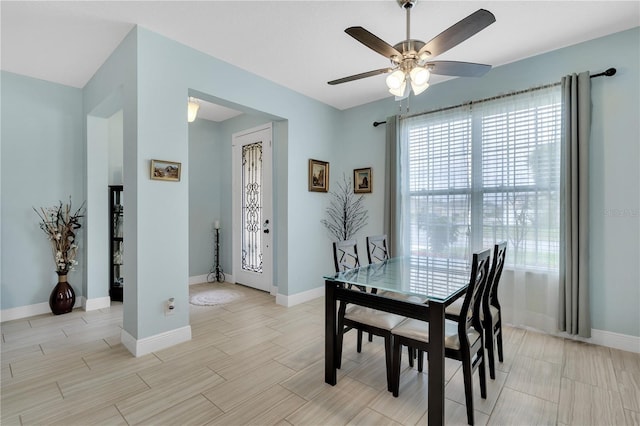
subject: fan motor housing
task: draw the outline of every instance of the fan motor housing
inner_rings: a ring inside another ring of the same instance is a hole
[[[405,55],[409,54],[413,51],[415,55],[426,43],[420,40],[414,39],[405,40],[400,42],[392,47]]]

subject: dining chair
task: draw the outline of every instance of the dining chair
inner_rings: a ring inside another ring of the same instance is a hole
[[[390,258],[390,254],[388,249],[387,238],[387,234],[380,234],[382,235],[368,236],[367,235],[366,240],[367,252],[369,264],[381,262],[386,260]]]
[[[492,265],[485,294],[483,297],[483,325],[485,333],[485,344],[487,348],[490,374],[491,379],[495,379],[495,348],[497,345],[498,358],[500,362],[504,362],[503,351],[502,326],[501,317],[501,306],[498,297],[498,288],[506,256],[507,246],[507,242],[504,241],[494,245]]]
[[[501,306],[498,297],[498,287],[502,272],[506,255],[507,245],[507,241],[503,241],[494,245],[490,272],[486,289],[482,297],[482,308],[480,315],[484,330],[485,338],[485,344],[488,354],[489,372],[491,380],[495,380],[495,351],[497,345],[498,358],[500,362],[504,362],[501,320]],[[458,320],[463,300],[459,299],[447,307],[445,313],[447,319]]]
[[[367,236],[366,239],[367,253],[369,264],[384,262],[392,256],[388,247],[386,234],[379,234],[381,235]],[[396,299],[400,299],[424,304],[425,300],[417,296],[412,296],[390,291],[381,291],[380,294],[384,296]],[[412,368],[414,365],[414,360],[417,356],[417,352],[412,348],[408,347],[409,364]]]
[[[360,264],[357,247],[357,242],[354,240],[345,240],[341,241],[333,242],[333,247],[334,263],[336,272],[343,272],[360,266]]]
[[[333,252],[334,264],[336,273],[342,272],[359,267],[360,267],[360,264],[357,247],[357,242],[354,240],[341,240],[333,243]],[[362,330],[358,330],[357,350],[360,354],[362,345]],[[362,291],[366,291],[365,287],[359,286],[358,288]],[[344,332],[348,331],[352,328],[347,327]],[[370,333],[369,337],[369,341],[372,341],[372,337]],[[350,283],[347,288],[353,288]],[[338,368],[340,368],[340,359],[338,363]]]
[[[468,424],[472,425],[474,421],[473,404],[472,375],[478,369],[481,397],[486,399],[486,377],[484,359],[484,336],[479,313],[481,306],[481,297],[486,287],[489,273],[490,249],[473,254],[470,280],[463,301],[459,321],[445,320],[445,331],[444,340],[446,357],[462,361]],[[419,370],[422,371],[422,355],[425,350],[428,354],[429,331],[427,322],[414,319],[405,319],[402,323],[392,329],[393,343],[392,378],[393,394],[396,398],[399,393],[401,357],[401,346],[405,345],[419,350]]]
[[[388,249],[387,238],[387,234],[380,234],[382,235],[366,236],[367,253],[369,264],[377,264],[388,260],[391,256],[390,250]],[[380,294],[395,299],[401,299],[414,302],[421,303],[425,302],[427,300],[417,296],[404,294],[388,290],[384,290],[378,293]]]
[[[341,301],[338,311],[337,330],[337,355],[336,364],[337,368],[341,368],[341,362],[344,333],[352,329],[358,330],[357,350],[359,354],[362,349],[362,332],[383,337],[385,342],[385,358],[387,382],[387,387],[391,391],[391,363],[392,359],[391,350],[392,345],[391,336],[391,329],[402,321],[405,317],[370,308],[346,303]],[[334,264],[338,273],[360,266],[357,249],[357,244],[355,240],[333,242]],[[367,291],[364,287],[358,286],[358,291]]]

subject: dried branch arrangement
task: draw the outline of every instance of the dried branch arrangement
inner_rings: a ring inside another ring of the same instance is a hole
[[[338,182],[336,191],[330,191],[331,201],[329,206],[326,210],[327,218],[320,221],[327,229],[333,238],[339,241],[352,239],[360,229],[367,225],[368,213],[364,208],[363,204],[364,196],[356,197],[353,191],[352,182],[350,178],[343,174],[343,182]]]

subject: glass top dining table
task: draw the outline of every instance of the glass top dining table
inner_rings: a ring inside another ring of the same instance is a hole
[[[356,268],[335,274],[325,276],[324,278],[348,284],[363,286],[405,294],[418,296],[424,299],[446,301],[450,298],[456,296],[457,292],[468,285],[470,277],[470,263],[466,260],[454,258],[443,258],[408,256],[392,258],[385,261]]]
[[[470,279],[471,264],[463,259],[408,256],[394,258],[338,273],[324,276],[325,284],[325,382],[331,385],[337,384],[337,357],[341,356],[337,351],[337,302],[350,303],[385,311],[428,322],[430,340],[428,355],[428,416],[429,424],[444,424],[444,338],[445,308],[465,292]],[[420,303],[369,292],[358,291],[354,288],[358,286],[416,296],[427,301]]]

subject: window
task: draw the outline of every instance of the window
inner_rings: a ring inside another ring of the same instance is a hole
[[[406,150],[405,167],[407,171],[403,205],[405,223],[403,240],[413,255],[454,258],[467,261],[472,251],[492,247],[495,242],[507,240],[509,244],[507,263],[530,268],[558,270],[559,230],[559,190],[561,115],[560,89],[556,86],[406,119],[404,123]]]

